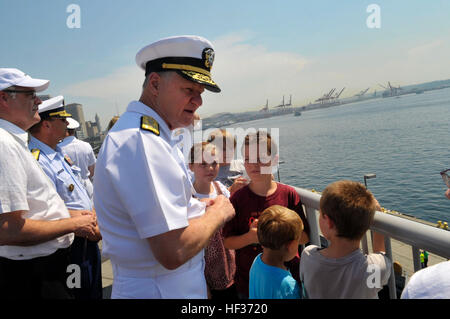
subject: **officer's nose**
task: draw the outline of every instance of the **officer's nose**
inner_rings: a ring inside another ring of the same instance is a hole
[[[199,94],[195,96],[191,99],[192,104],[194,104],[197,108],[201,106],[202,104],[202,99],[201,94]]]

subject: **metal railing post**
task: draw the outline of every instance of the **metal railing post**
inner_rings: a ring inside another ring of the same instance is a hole
[[[414,246],[412,246],[412,255],[413,259],[414,271],[415,272],[421,269],[420,255],[420,251],[418,247]]]
[[[315,245],[321,247],[320,236],[320,231],[318,223],[316,210],[314,208],[307,206],[305,206],[306,210],[306,215],[310,229],[310,242]]]
[[[390,299],[397,299],[396,287],[395,278],[395,274],[393,266],[393,261],[392,252],[391,241],[390,237],[386,236],[385,236],[384,240],[386,252],[386,256],[391,260],[391,274],[389,278],[388,284],[389,288],[389,293]]]

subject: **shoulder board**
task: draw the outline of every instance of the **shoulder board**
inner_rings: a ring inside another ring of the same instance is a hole
[[[39,160],[40,154],[40,150],[38,149],[32,149],[31,152],[32,154],[36,160],[37,161]]]
[[[64,156],[65,161],[70,165],[68,166],[72,166],[74,164],[73,162],[68,155],[64,155]]]
[[[142,116],[141,119],[141,129],[149,131],[157,135],[158,137],[160,134],[159,125],[158,123],[153,117],[149,116]]]

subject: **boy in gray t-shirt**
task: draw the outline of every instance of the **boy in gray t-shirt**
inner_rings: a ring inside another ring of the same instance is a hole
[[[360,183],[349,181],[338,181],[327,186],[322,195],[320,202],[320,212],[319,223],[322,234],[329,242],[329,246],[324,249],[314,245],[307,246],[302,253],[300,261],[300,278],[304,286],[307,298],[321,298],[378,299],[378,292],[388,281],[391,271],[391,262],[384,254],[384,236],[373,231],[373,254],[364,255],[359,248],[360,241],[371,225],[376,210],[382,210],[377,201],[371,193]]]

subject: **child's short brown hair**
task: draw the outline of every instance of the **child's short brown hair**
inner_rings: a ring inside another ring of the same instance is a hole
[[[302,220],[296,212],[280,205],[273,205],[264,210],[258,219],[257,235],[260,244],[264,247],[275,250],[281,249],[283,245],[293,240],[299,239],[301,237],[304,227]]]
[[[257,148],[256,150],[258,155],[265,151],[268,153],[266,154],[272,157],[272,158],[278,154],[278,149],[276,143],[272,139],[271,135],[267,131],[259,130],[255,133],[250,133],[245,136],[244,142],[242,148],[242,154],[245,155],[245,149],[250,146],[256,144]],[[261,151],[261,147],[266,148]]]
[[[190,164],[197,163],[202,163],[204,160],[209,163],[211,162],[212,164],[213,153],[212,155],[213,151],[215,153],[216,148],[214,144],[207,142],[200,142],[202,143],[197,143],[192,146],[190,151],[189,158],[189,162]]]
[[[320,201],[320,209],[321,213],[329,217],[335,225],[337,230],[337,236],[346,238],[352,240],[360,240],[368,229],[372,223],[376,209],[376,201],[371,192],[366,189],[363,185],[357,182],[346,180],[342,180],[333,183],[327,186],[323,192]]]

